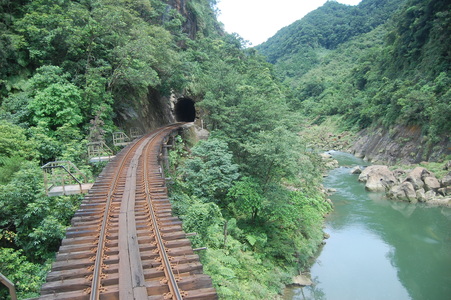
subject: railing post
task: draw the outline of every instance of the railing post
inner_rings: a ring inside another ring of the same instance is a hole
[[[15,288],[14,284],[3,275],[0,272],[0,282],[4,284],[9,290],[10,294],[12,300],[17,300],[17,297]]]

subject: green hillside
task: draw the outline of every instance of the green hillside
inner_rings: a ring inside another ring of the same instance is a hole
[[[335,1],[328,1],[321,7],[305,16],[305,17],[282,29],[264,43],[255,48],[269,58],[268,61],[284,67],[288,67],[294,63],[296,67],[291,67],[286,75],[290,76],[296,74],[301,75],[308,71],[312,66],[319,62],[321,54],[317,53],[316,49],[323,49],[332,50],[352,38],[371,31],[378,26],[386,22],[390,17],[401,5],[403,1],[387,0],[373,0],[367,1],[363,0],[358,6],[351,6],[339,3]],[[288,72],[295,72],[290,75]]]
[[[361,128],[377,124],[388,128],[395,125],[413,125],[420,126],[432,145],[449,137],[451,126],[449,119],[451,114],[450,95],[450,44],[451,22],[449,1],[429,1],[425,0],[389,1],[364,0],[358,6],[350,7],[331,1],[302,19],[283,29],[265,43],[256,48],[267,56],[269,61],[274,63],[276,76],[293,90],[291,106],[319,120],[328,115],[343,115],[348,125]]]

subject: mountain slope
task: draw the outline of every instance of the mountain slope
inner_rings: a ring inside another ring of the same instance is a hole
[[[348,126],[355,126],[359,128],[381,126],[386,130],[393,128],[420,128],[422,155],[413,156],[413,160],[429,159],[434,148],[447,147],[451,125],[449,118],[451,114],[450,90],[451,84],[450,72],[451,60],[450,46],[451,40],[451,2],[443,0],[410,0],[397,5],[391,2],[385,2],[387,10],[379,15],[386,18],[378,19],[380,25],[365,33],[372,26],[364,26],[352,30],[357,34],[351,37],[348,30],[341,31],[342,36],[336,37],[333,32],[316,28],[316,32],[328,32],[331,36],[324,37],[323,40],[345,41],[335,43],[332,47],[325,42],[312,45],[304,41],[319,41],[319,35],[311,33],[302,35],[298,33],[308,27],[311,18],[315,18],[327,11],[334,11],[337,20],[332,19],[331,23],[339,24],[352,19],[355,14],[349,6],[346,14],[339,19],[338,12],[343,12],[347,9],[336,3],[326,3],[327,9],[322,8],[280,32],[285,35],[276,35],[272,40],[278,40],[283,46],[275,52],[270,40],[259,49],[263,52],[267,51],[268,59],[274,61],[274,71],[277,77],[293,91],[291,104],[294,109],[299,110],[320,122],[326,115],[340,115]],[[353,9],[359,10],[365,6],[367,17],[373,7],[376,13],[380,7],[375,5],[380,1],[368,0]],[[449,148],[444,153],[444,158],[449,152]],[[398,11],[388,10],[399,7]],[[293,29],[301,27],[299,32]]]
[[[363,0],[358,6],[351,6],[332,1],[328,1],[321,7],[307,15],[303,18],[286,27],[283,28],[267,41],[256,47],[257,50],[268,57],[268,61],[272,63],[285,60],[293,55],[318,48],[334,49],[339,45],[351,38],[370,31],[388,20],[393,13],[402,3],[402,1],[390,0]]]

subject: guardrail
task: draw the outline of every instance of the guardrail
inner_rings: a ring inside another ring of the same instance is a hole
[[[3,275],[0,272],[0,282],[4,284],[9,290],[10,294],[12,300],[17,300],[16,290],[15,289],[15,285]]]

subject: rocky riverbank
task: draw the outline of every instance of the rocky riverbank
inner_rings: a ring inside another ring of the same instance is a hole
[[[383,165],[374,165],[363,168],[354,168],[351,172],[356,173],[360,173],[359,177],[359,181],[364,182],[367,190],[375,192],[385,192],[389,199],[405,201],[412,203],[422,202],[427,204],[445,206],[451,207],[451,160],[443,166],[444,170],[449,171],[442,178],[438,178],[435,174],[423,167],[417,166],[410,169],[401,169],[399,168],[392,170],[387,166]]]
[[[449,135],[441,137],[440,142],[431,143],[428,138],[424,136],[420,127],[416,126],[406,126],[398,125],[388,129],[378,126],[367,128],[358,133],[357,139],[352,142],[352,146],[347,151],[353,154],[357,157],[362,158],[375,164],[383,163],[384,164],[393,165],[402,163],[407,164],[412,164],[419,163],[423,161],[440,161],[451,155],[451,151]]]

